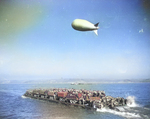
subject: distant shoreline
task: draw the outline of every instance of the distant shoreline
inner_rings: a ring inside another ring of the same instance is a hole
[[[38,81],[35,80],[31,81],[33,80],[27,81],[12,80],[14,81],[9,80],[11,81],[0,81],[0,84],[63,84],[78,85],[88,85],[103,84],[124,84],[139,83],[150,83],[150,80],[146,80],[145,82],[145,80],[137,81],[129,81],[131,82],[127,81],[108,81],[94,82],[80,82],[82,83],[78,82],[79,83],[73,82],[52,82],[45,80],[47,81],[42,81],[36,80]]]

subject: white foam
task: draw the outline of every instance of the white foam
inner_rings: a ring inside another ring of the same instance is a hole
[[[122,107],[115,107],[120,110],[118,111],[125,111],[125,108],[121,106]]]
[[[127,112],[119,111],[117,111],[109,109],[104,108],[102,109],[97,109],[97,111],[102,112],[106,112],[110,113],[121,116],[129,118],[141,118],[141,116],[139,114]]]
[[[144,107],[145,110],[150,110],[150,108],[148,108]]]
[[[28,98],[26,96],[23,95],[20,97],[24,98]]]
[[[127,98],[128,102],[127,100],[127,106],[132,107],[139,107],[138,103],[137,105],[135,101],[136,98],[133,96],[128,96]]]

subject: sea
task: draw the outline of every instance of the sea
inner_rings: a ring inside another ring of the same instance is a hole
[[[0,119],[150,119],[150,83],[110,83],[105,84],[100,84],[82,85],[60,84],[0,84]],[[109,109],[96,109],[98,110],[85,109],[77,107],[67,106],[62,104],[40,100],[28,98],[22,95],[29,89],[33,89],[35,88],[71,88],[78,89],[97,90],[101,90],[105,91],[106,95],[109,95],[113,97],[120,97],[127,98],[131,100],[132,100],[132,104],[122,107],[120,107],[120,111],[116,111]]]

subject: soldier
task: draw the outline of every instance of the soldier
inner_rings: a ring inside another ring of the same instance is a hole
[[[115,99],[113,99],[112,98],[110,107],[113,108],[114,108],[115,104],[114,106]]]
[[[106,98],[104,97],[102,97],[102,101],[105,108],[106,106]]]

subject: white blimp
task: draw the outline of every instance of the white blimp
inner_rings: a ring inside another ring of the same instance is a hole
[[[98,26],[99,22],[95,24],[92,23],[86,20],[82,19],[76,19],[71,23],[73,24],[71,24],[74,29],[80,31],[94,31],[97,36],[98,34],[98,32],[97,32],[99,28]]]

